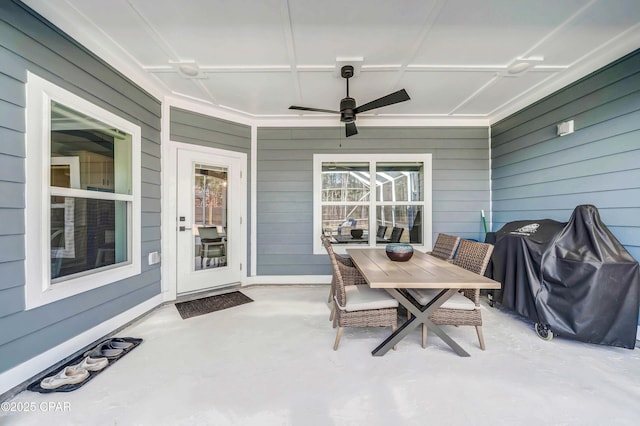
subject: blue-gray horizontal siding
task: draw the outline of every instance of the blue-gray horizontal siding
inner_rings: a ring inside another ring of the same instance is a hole
[[[5,371],[40,354],[160,293],[160,265],[147,266],[147,252],[160,250],[160,149],[161,107],[160,102],[138,87],[21,3],[7,0],[0,2],[0,194],[0,295],[0,372]],[[26,255],[24,240],[25,178],[25,86],[28,70],[141,127],[142,131],[142,218],[142,273],[134,277],[28,311],[24,311],[24,262]]]
[[[480,213],[481,209],[489,210],[490,189],[488,128],[479,127],[444,128],[440,127],[373,128],[361,127],[358,135],[347,139],[343,137],[344,127],[328,128],[258,128],[257,180],[257,275],[327,275],[331,273],[326,255],[314,255],[312,247],[313,229],[313,154],[380,153],[432,153],[432,188],[433,214],[432,229],[434,237],[441,232],[455,234],[465,238],[481,239],[483,234]]]
[[[597,207],[604,222],[619,240],[636,259],[640,259],[640,157],[640,50],[627,56],[492,126],[492,175],[493,229],[497,230],[507,222],[522,219],[548,218],[561,221],[567,221],[576,205],[592,204]],[[556,124],[574,119],[575,133],[560,137],[556,136]]]
[[[170,110],[170,137],[172,141],[175,141],[239,152],[243,152],[249,155],[251,146],[251,130],[250,126],[194,112],[172,107]]]
[[[173,141],[243,153],[247,154],[247,172],[246,181],[251,183],[251,171],[249,165],[251,161],[251,127],[243,124],[233,122],[173,107],[170,110],[170,139]],[[251,221],[246,220],[247,228],[247,263],[246,268],[248,275],[252,274],[250,267],[251,263]],[[248,188],[246,204],[249,218],[252,210],[250,192]]]

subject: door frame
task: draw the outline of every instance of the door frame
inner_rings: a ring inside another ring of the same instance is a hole
[[[239,159],[243,165],[243,177],[241,181],[240,196],[242,222],[240,226],[239,244],[240,260],[242,267],[240,274],[240,285],[247,285],[247,226],[248,221],[247,200],[247,154],[245,153],[173,141],[168,140],[167,161],[163,163],[165,167],[161,174],[163,178],[162,191],[163,198],[162,207],[162,276],[162,293],[164,301],[172,301],[177,299],[177,268],[176,264],[177,254],[177,231],[178,227],[177,216],[177,205],[175,196],[177,189],[177,175],[178,149],[210,155],[217,155]]]

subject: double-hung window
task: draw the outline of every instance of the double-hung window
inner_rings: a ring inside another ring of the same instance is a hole
[[[315,154],[314,162],[314,254],[324,253],[319,237],[321,232],[330,239],[336,252],[343,252],[346,247],[375,247],[394,242],[404,242],[419,246],[431,247],[431,154]]]
[[[141,131],[140,127],[29,72],[27,86],[26,212],[25,247],[26,308],[30,309],[114,282],[140,273],[140,151]]]

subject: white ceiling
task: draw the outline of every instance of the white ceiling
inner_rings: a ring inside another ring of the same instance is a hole
[[[345,80],[338,76],[341,63],[354,63],[360,72],[350,82],[350,93],[360,105],[405,87],[412,100],[358,115],[358,122],[387,119],[490,124],[640,47],[640,0],[202,0],[165,1],[151,0],[22,0],[157,97],[170,96],[260,122],[304,117],[313,119],[322,115],[288,110],[289,104],[336,110],[345,94]],[[532,66],[520,74],[510,74],[509,68],[522,60]],[[181,63],[191,67],[198,75],[191,79],[178,71]],[[329,116],[338,124],[338,116]]]

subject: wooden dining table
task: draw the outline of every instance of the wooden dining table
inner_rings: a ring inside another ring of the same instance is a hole
[[[405,262],[393,261],[388,258],[384,248],[376,248],[362,249],[346,249],[354,264],[371,288],[380,288],[385,290],[412,314],[411,318],[403,324],[377,347],[371,352],[375,356],[382,356],[413,330],[423,323],[453,349],[458,355],[467,357],[471,356],[437,325],[429,319],[429,315],[460,289],[500,289],[500,283],[420,251],[415,251],[411,259]],[[399,290],[408,288],[423,289],[440,289],[440,293],[426,305],[421,305],[406,292]]]

